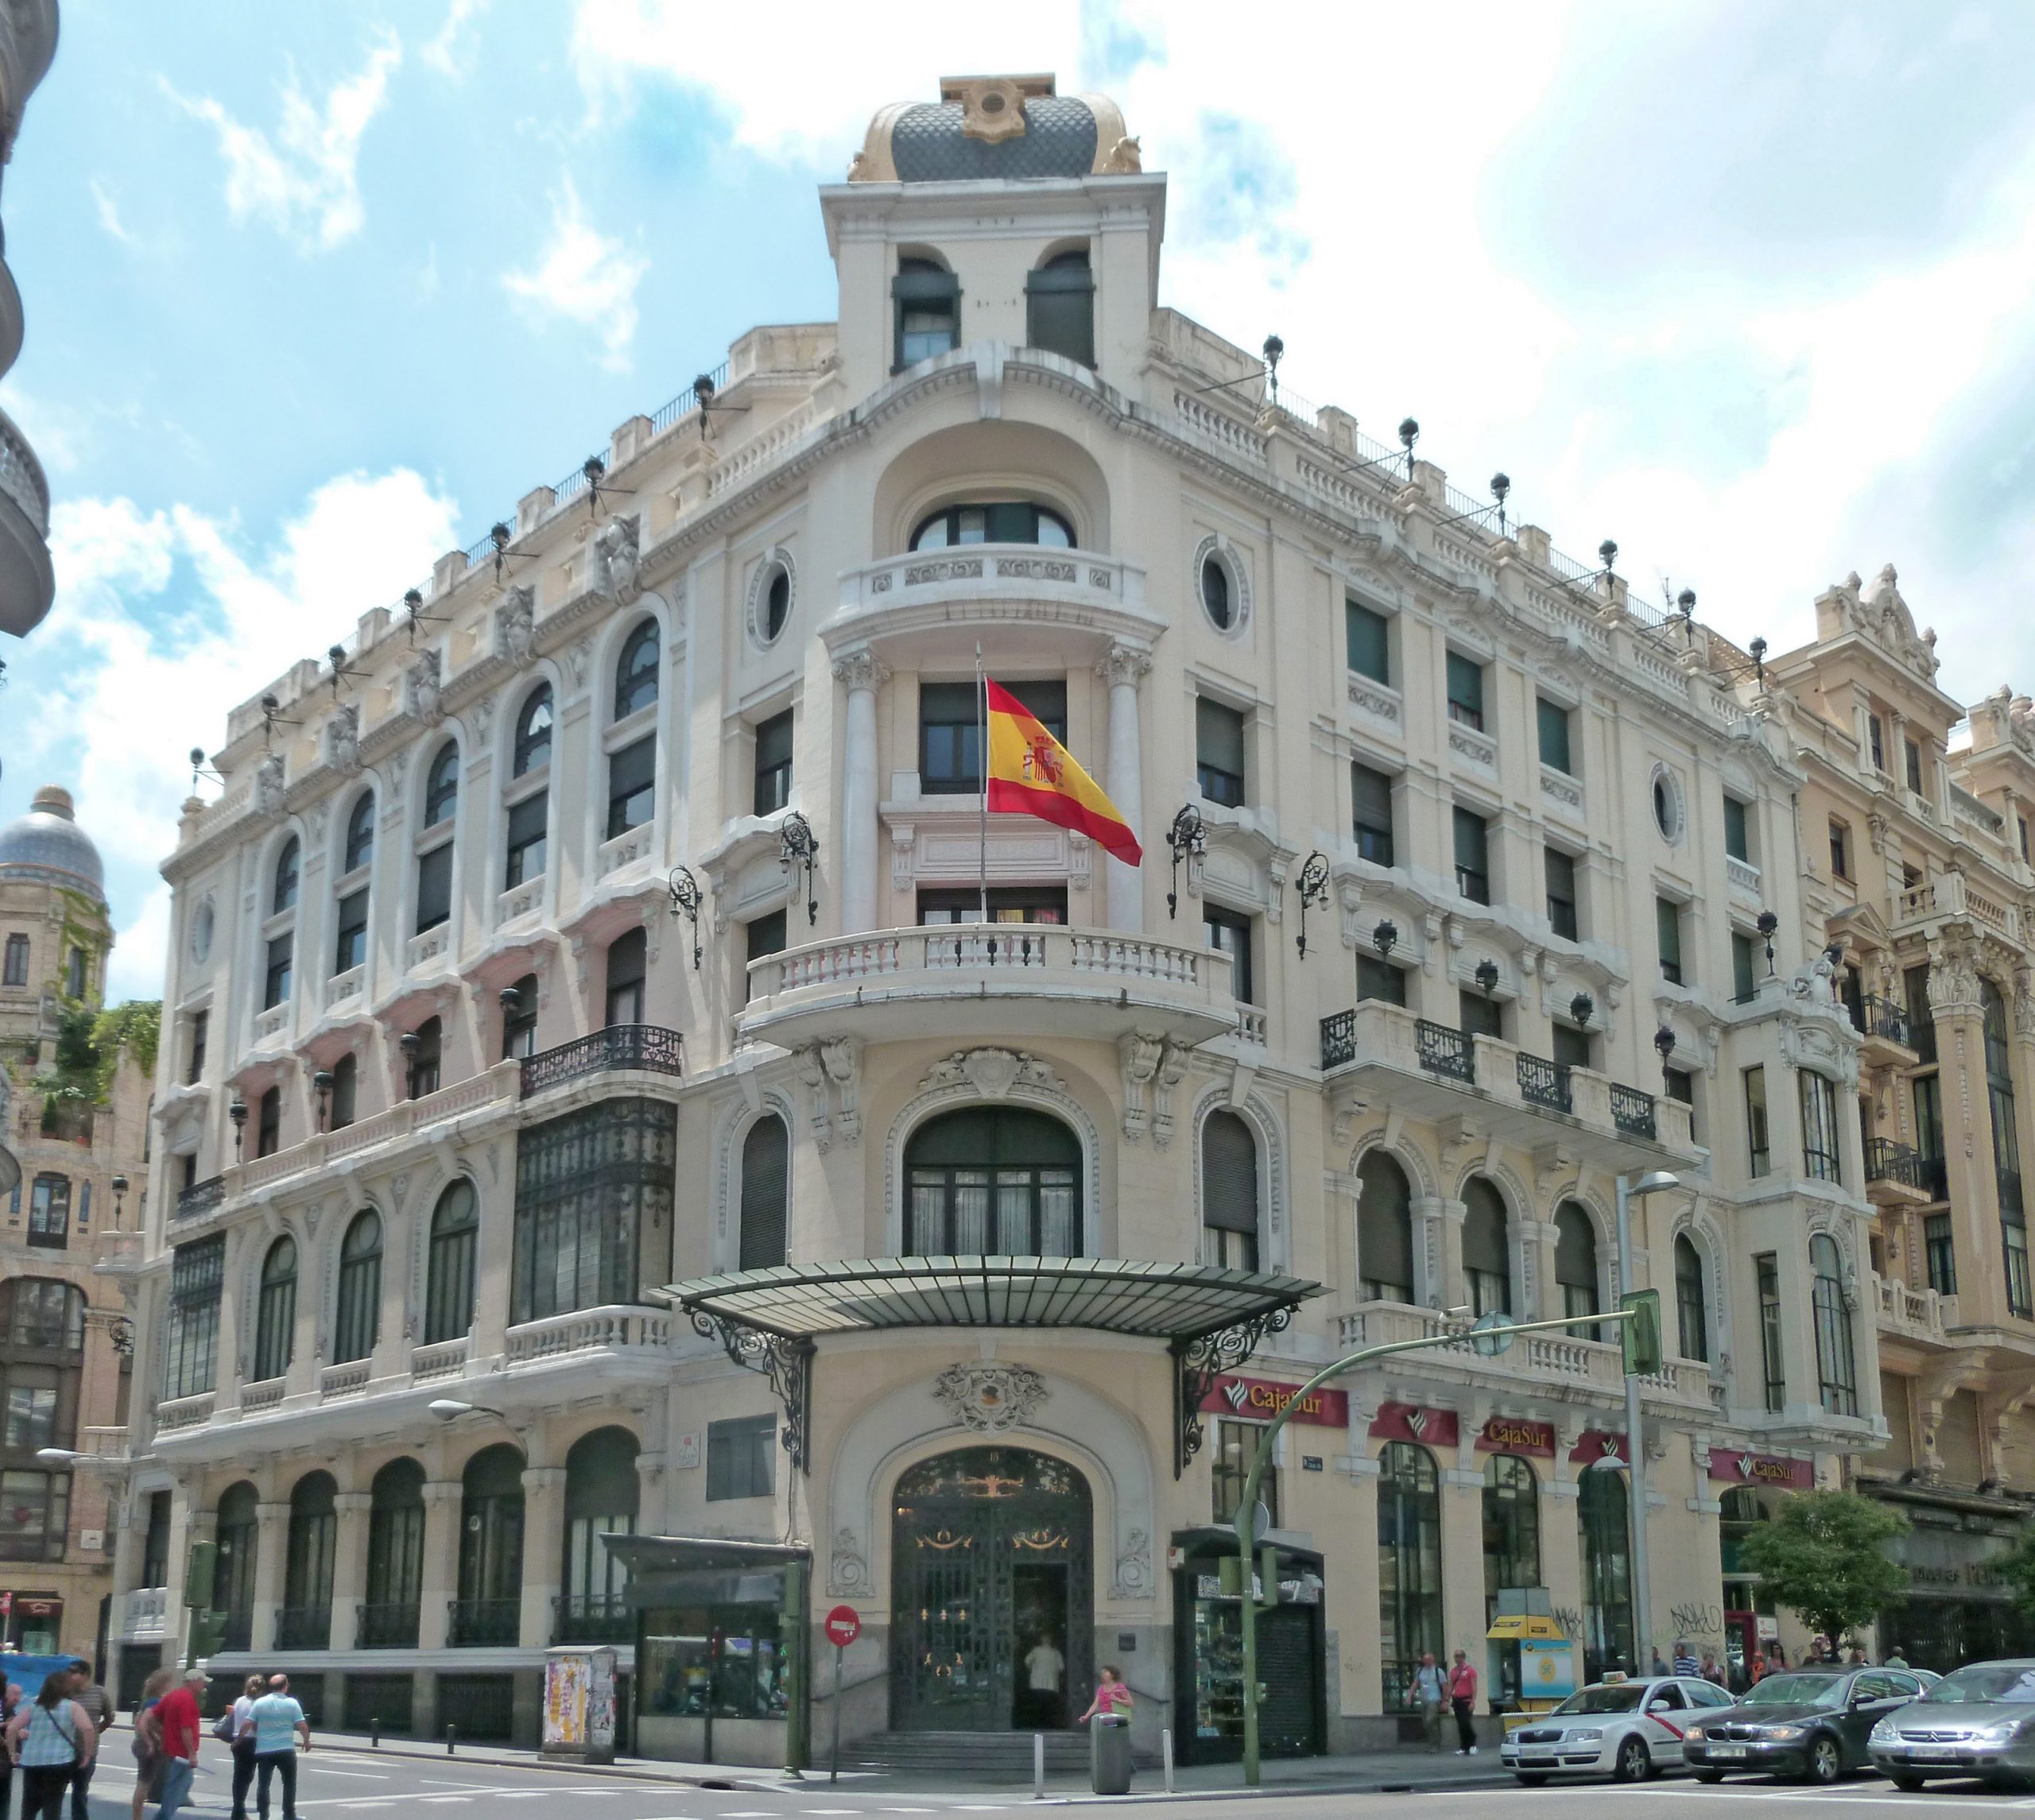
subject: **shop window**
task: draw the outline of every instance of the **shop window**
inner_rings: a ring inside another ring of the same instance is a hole
[[[215,1607],[226,1617],[224,1648],[246,1650],[251,1643],[251,1624],[258,1545],[258,1492],[250,1481],[241,1480],[227,1487],[219,1497],[216,1510],[215,1536],[218,1550],[215,1578]]]
[[[1582,1545],[1584,1613],[1583,1659],[1586,1681],[1595,1683],[1614,1669],[1631,1673],[1642,1669],[1634,1657],[1628,1520],[1629,1500],[1623,1474],[1611,1470],[1592,1470],[1580,1474],[1579,1516]]]
[[[707,1479],[705,1496],[707,1501],[773,1496],[776,1417],[766,1415],[711,1422],[707,1425]]]
[[[370,1602],[361,1606],[357,1644],[362,1648],[414,1648],[417,1641],[423,1578],[425,1473],[421,1461],[399,1457],[378,1470],[370,1485],[367,1582]]]
[[[1447,1659],[1443,1630],[1441,1547],[1438,1475],[1432,1454],[1411,1442],[1387,1442],[1379,1457],[1377,1503],[1379,1606],[1378,1641],[1385,1710],[1398,1713],[1409,1707],[1413,1674],[1427,1653]]]
[[[455,1648],[514,1644],[520,1626],[525,1512],[521,1475],[525,1462],[516,1446],[498,1443],[472,1457],[463,1471],[458,1595],[449,1640]]]
[[[1233,1526],[1241,1505],[1249,1473],[1266,1429],[1262,1424],[1224,1419],[1215,1422],[1211,1455],[1211,1520],[1219,1525]],[[1275,1464],[1269,1460],[1260,1477],[1257,1497],[1267,1508],[1271,1529],[1281,1527],[1278,1475]]]
[[[1496,1453],[1487,1459],[1482,1493],[1482,1517],[1487,1626],[1496,1617],[1500,1590],[1542,1586],[1537,1479],[1530,1462],[1516,1456]],[[1513,1663],[1505,1664],[1506,1683],[1490,1691],[1498,1698],[1516,1702],[1521,1690],[1512,1679]]]
[[[788,1257],[789,1198],[789,1133],[783,1118],[768,1113],[750,1125],[742,1146],[739,1218],[739,1268],[746,1270],[785,1264]]]
[[[640,1500],[637,1439],[626,1429],[610,1426],[581,1437],[569,1450],[566,1461],[565,1530],[559,1630],[562,1641],[633,1641],[636,1626],[626,1600],[627,1569],[603,1539],[635,1534]]]
[[[1030,347],[1058,354],[1083,366],[1094,366],[1094,285],[1088,254],[1084,250],[1064,253],[1031,271],[1027,278],[1027,343]]]
[[[1358,1166],[1357,1245],[1360,1295],[1362,1300],[1412,1304],[1415,1300],[1410,1184],[1402,1168],[1390,1154],[1375,1149],[1366,1153]]]
[[[1201,1137],[1202,1262],[1214,1267],[1254,1272],[1259,1268],[1259,1187],[1256,1140],[1248,1125],[1235,1113],[1219,1109],[1210,1113],[1204,1121]]]

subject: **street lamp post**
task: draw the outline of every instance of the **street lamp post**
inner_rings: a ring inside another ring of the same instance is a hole
[[[1647,1550],[1648,1510],[1640,1379],[1628,1369],[1624,1374],[1627,1463],[1630,1484],[1630,1564],[1634,1585],[1633,1613],[1635,1627],[1634,1672],[1642,1675],[1649,1672],[1651,1659],[1650,1591]],[[1680,1179],[1670,1172],[1656,1170],[1642,1175],[1635,1182],[1620,1174],[1615,1182],[1616,1226],[1619,1288],[1622,1297],[1633,1291],[1630,1218],[1630,1201],[1654,1192],[1680,1187]]]
[[[1418,1338],[1386,1343],[1359,1350],[1324,1368],[1293,1392],[1260,1431],[1233,1523],[1240,1554],[1240,1609],[1244,1718],[1243,1762],[1245,1784],[1255,1787],[1260,1783],[1260,1726],[1255,1624],[1257,1602],[1254,1577],[1257,1538],[1253,1532],[1259,1489],[1277,1434],[1317,1388],[1359,1366],[1379,1357],[1456,1343],[1466,1337],[1493,1356],[1503,1350],[1514,1334],[1622,1322],[1634,1319],[1634,1311],[1624,1308],[1607,1315],[1446,1330]]]

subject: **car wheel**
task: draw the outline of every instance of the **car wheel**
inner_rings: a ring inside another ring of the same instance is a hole
[[[1890,1773],[1888,1779],[1897,1790],[1907,1793],[1913,1793],[1923,1791],[1926,1787],[1926,1778],[1911,1775]]]
[[[1549,1779],[1548,1775],[1541,1772],[1515,1772],[1517,1779],[1521,1786],[1528,1787],[1540,1787],[1545,1786]]]
[[[1638,1782],[1646,1779],[1651,1770],[1649,1754],[1643,1741],[1637,1737],[1629,1737],[1619,1744],[1614,1760],[1614,1779],[1622,1782]]]
[[[1804,1780],[1820,1785],[1831,1785],[1840,1779],[1843,1772],[1842,1753],[1836,1739],[1825,1733],[1812,1737],[1806,1753]]]
[[[1693,1771],[1694,1779],[1701,1783],[1713,1784],[1720,1783],[1725,1779],[1725,1772],[1720,1770],[1705,1768],[1699,1768]]]

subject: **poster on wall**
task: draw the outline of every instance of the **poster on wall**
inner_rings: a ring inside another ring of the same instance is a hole
[[[547,1654],[542,1717],[541,1755],[587,1763],[610,1763],[614,1756],[617,1656],[613,1648],[568,1648],[553,1649]]]

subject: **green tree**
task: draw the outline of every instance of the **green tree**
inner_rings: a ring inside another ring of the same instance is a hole
[[[1760,1575],[1762,1591],[1838,1644],[1848,1632],[1874,1618],[1886,1603],[1897,1596],[1909,1582],[1906,1568],[1888,1557],[1886,1544],[1911,1527],[1900,1513],[1875,1501],[1847,1491],[1820,1491],[1789,1496],[1770,1522],[1758,1525],[1740,1544],[1740,1559],[1746,1568]]]

